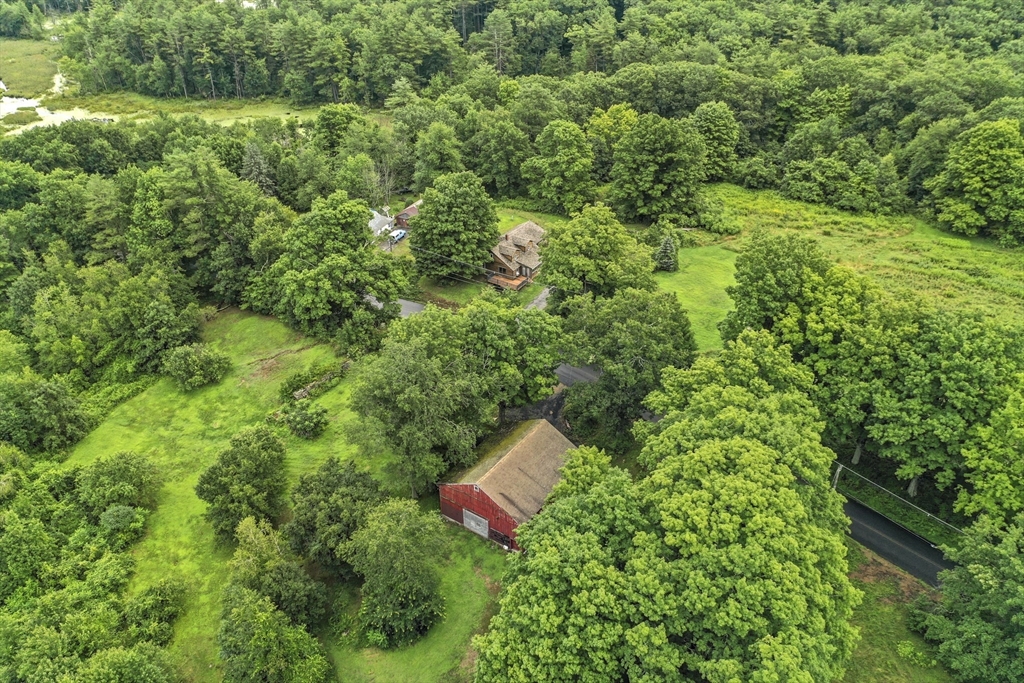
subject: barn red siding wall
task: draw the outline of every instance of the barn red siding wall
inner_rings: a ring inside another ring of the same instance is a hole
[[[471,484],[442,484],[438,487],[442,514],[458,523],[462,523],[462,510],[466,509],[488,520],[491,530],[499,532],[512,540],[511,549],[519,549],[515,542],[515,533],[518,523],[483,491]]]

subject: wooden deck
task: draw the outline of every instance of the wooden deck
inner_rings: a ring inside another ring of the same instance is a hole
[[[530,283],[530,278],[523,276],[509,277],[498,274],[492,274],[487,277],[488,283],[503,289],[518,291]]]

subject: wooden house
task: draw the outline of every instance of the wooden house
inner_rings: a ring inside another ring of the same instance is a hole
[[[528,221],[513,228],[501,236],[497,245],[491,249],[492,261],[487,268],[489,283],[504,289],[520,290],[533,281],[541,265],[539,246],[545,235],[545,230],[534,222]]]
[[[520,550],[515,540],[517,527],[531,518],[541,509],[548,495],[560,477],[560,469],[564,463],[566,452],[575,446],[546,420],[535,420],[530,422],[520,438],[506,448],[484,459],[456,482],[439,484],[440,512],[450,520],[510,550]]]

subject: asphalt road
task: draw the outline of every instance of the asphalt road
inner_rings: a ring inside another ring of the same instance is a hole
[[[952,568],[953,564],[945,559],[942,552],[920,537],[878,513],[855,501],[850,500],[843,506],[852,523],[850,531],[852,538],[889,561],[918,578],[936,587],[939,583],[937,575],[939,571]]]

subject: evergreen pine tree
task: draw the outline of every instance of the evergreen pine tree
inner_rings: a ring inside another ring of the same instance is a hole
[[[677,256],[677,247],[671,235],[666,235],[654,257],[657,269],[663,271],[674,272],[678,269]]]
[[[241,176],[257,185],[264,194],[271,196],[275,194],[275,185],[269,165],[259,147],[253,143],[248,143],[245,148]]]

